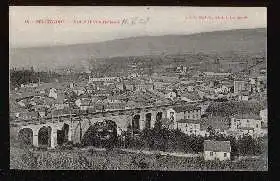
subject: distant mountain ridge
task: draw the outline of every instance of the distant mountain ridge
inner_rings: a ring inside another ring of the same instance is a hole
[[[96,43],[46,47],[20,48],[14,48],[10,49],[10,65],[14,67],[28,67],[32,66],[41,68],[54,68],[68,66],[68,65],[87,66],[90,60],[102,58],[115,57],[137,56],[152,55],[168,54],[197,53],[202,52],[206,54],[210,54],[214,53],[224,55],[231,53],[235,53],[247,55],[261,54],[266,55],[266,28],[259,28],[257,29],[246,29],[238,30],[220,31],[200,33],[188,35],[175,35],[153,36],[129,37],[131,38],[119,39]]]

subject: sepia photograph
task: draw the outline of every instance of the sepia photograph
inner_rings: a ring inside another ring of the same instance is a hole
[[[180,6],[20,6],[9,6],[9,95],[10,169],[25,170],[143,170],[166,171],[268,171],[267,42],[267,7],[202,7]]]

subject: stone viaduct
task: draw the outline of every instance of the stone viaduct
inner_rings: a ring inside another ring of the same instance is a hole
[[[128,110],[120,110],[104,112],[95,113],[79,114],[71,114],[71,120],[69,115],[53,118],[50,120],[44,120],[44,123],[40,123],[35,120],[31,120],[30,124],[25,125],[17,127],[17,138],[21,140],[22,139],[36,147],[42,146],[43,145],[50,148],[54,148],[58,145],[60,145],[66,141],[73,141],[73,143],[80,143],[84,135],[88,129],[91,125],[98,121],[102,121],[106,119],[116,122],[117,126],[117,131],[120,135],[122,131],[126,131],[129,125],[131,125],[133,129],[142,130],[145,128],[153,128],[156,120],[160,120],[166,117],[167,113],[167,109],[170,108],[170,105],[164,105],[166,106],[149,107],[132,109]]]

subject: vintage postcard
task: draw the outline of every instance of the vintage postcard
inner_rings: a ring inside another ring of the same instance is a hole
[[[46,7],[36,6],[9,6],[9,63],[10,149],[10,169],[55,170],[151,170],[180,171],[268,171],[267,106],[267,9],[263,7],[136,7],[122,7],[52,6]]]

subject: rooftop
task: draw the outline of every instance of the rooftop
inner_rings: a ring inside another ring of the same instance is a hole
[[[178,112],[183,112],[193,110],[200,110],[201,108],[195,105],[186,105],[182,106],[177,106],[173,108],[175,111],[175,112],[180,113]]]
[[[221,152],[231,152],[231,148],[230,141],[217,141],[209,140],[205,140],[204,143],[204,151],[208,151]]]
[[[181,123],[187,123],[200,124],[200,120],[188,119],[181,119],[176,122]]]
[[[203,118],[201,121],[201,128],[202,130],[206,130],[208,127],[212,127],[214,129],[226,130],[229,129],[229,119],[225,117],[219,116],[212,116],[214,117]]]
[[[235,115],[234,118],[237,119],[248,119],[261,120],[261,117],[259,115],[255,114],[237,114],[239,115]]]

